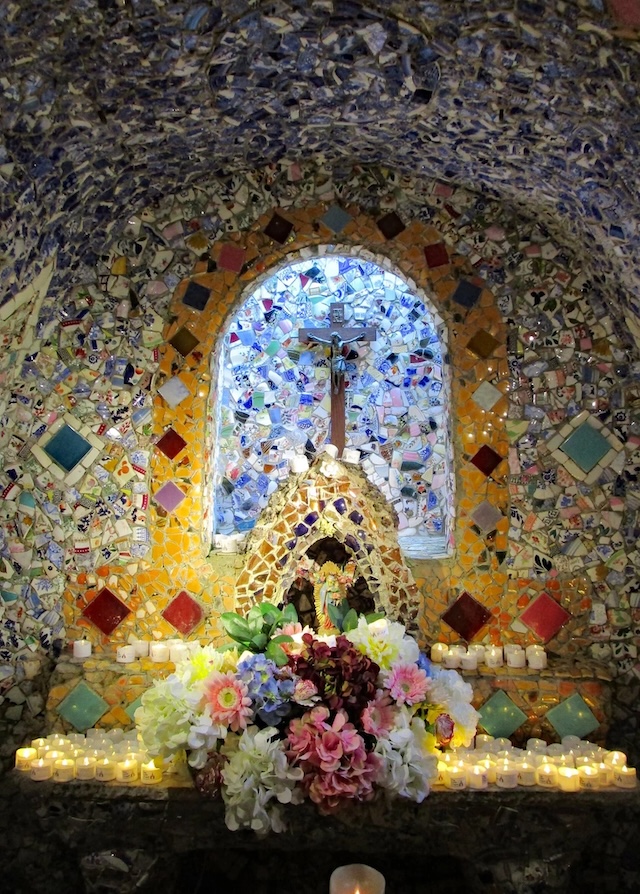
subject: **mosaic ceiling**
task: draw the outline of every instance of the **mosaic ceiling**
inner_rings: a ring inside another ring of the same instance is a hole
[[[621,299],[637,313],[640,290],[634,258],[638,248],[638,33],[610,18],[603,0],[568,2],[393,2],[375,7],[350,0],[226,1],[218,3],[165,3],[160,0],[81,0],[3,3],[0,19],[6,53],[0,77],[0,181],[2,192],[2,300],[28,282],[43,258],[58,249],[63,265],[88,269],[123,216],[181,184],[193,184],[234,169],[256,169],[287,158],[330,164],[336,174],[347,165],[386,163],[417,179],[436,176],[519,205],[601,265],[605,255],[613,266]]]

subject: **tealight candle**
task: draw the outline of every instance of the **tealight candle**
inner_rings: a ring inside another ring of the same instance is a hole
[[[71,741],[67,737],[54,734],[46,738],[49,748],[54,748],[60,750],[64,750],[65,746],[71,745]]]
[[[486,766],[475,765],[468,768],[467,773],[467,784],[470,789],[479,790],[486,789],[488,785],[488,771]]]
[[[76,774],[76,778],[80,780],[87,780],[95,778],[96,766],[97,761],[95,757],[85,755],[77,758],[75,764]]]
[[[546,751],[547,747],[546,741],[539,738],[529,738],[527,741],[527,750],[542,752]]]
[[[503,665],[503,652],[502,647],[492,646],[485,649],[485,664],[489,667],[495,668]]]
[[[332,872],[330,879],[330,894],[385,894],[385,880],[383,875],[371,867],[364,864],[351,864],[339,867]]]
[[[435,780],[435,784],[445,786],[447,785],[448,773],[449,767],[447,763],[441,760],[437,761],[437,775]]]
[[[514,668],[524,668],[526,665],[526,655],[523,649],[514,650],[507,653],[507,666]]]
[[[65,751],[54,749],[49,748],[45,753],[45,757],[50,760],[54,761],[65,758],[67,755]]]
[[[76,640],[73,644],[73,658],[82,658],[82,659],[90,657],[92,652],[92,645],[90,641],[83,639],[81,640]]]
[[[599,772],[597,768],[591,765],[578,767],[578,771],[581,789],[590,790],[596,790],[598,787],[598,782]]]
[[[169,661],[170,655],[170,649],[168,644],[160,642],[153,642],[155,643],[150,643],[149,654],[152,661],[160,663]]]
[[[496,771],[497,765],[495,761],[490,758],[484,758],[477,762],[477,765],[485,769],[487,774],[487,779],[489,784],[496,784]]]
[[[600,788],[611,786],[613,783],[614,769],[603,762],[595,765],[598,770],[598,784]]]
[[[48,758],[37,758],[31,762],[30,773],[30,778],[35,781],[42,781],[51,779],[53,774],[53,761]]]
[[[483,662],[485,655],[485,645],[480,643],[475,644],[470,644],[468,647],[468,652],[476,655],[479,662]]]
[[[120,782],[135,782],[138,778],[138,764],[137,760],[129,759],[124,759],[126,760],[117,762],[116,767],[116,780]]]
[[[565,747],[572,749],[579,747],[583,744],[583,740],[580,739],[580,737],[573,735],[564,735],[561,740],[561,744]]]
[[[442,662],[443,666],[448,669],[459,668],[461,665],[461,661],[462,657],[460,653],[449,650],[443,657]]]
[[[53,778],[55,782],[67,782],[73,780],[75,776],[75,760],[70,758],[63,758],[54,761]]]
[[[464,670],[476,670],[478,666],[478,658],[477,653],[469,652],[461,656],[460,661],[460,667]]]
[[[566,792],[578,792],[580,788],[580,775],[577,769],[569,767],[558,767],[558,782],[560,790]]]
[[[31,763],[38,758],[38,750],[33,747],[23,747],[17,749],[15,755],[15,768],[23,772],[29,772],[31,768]]]
[[[439,642],[432,644],[431,648],[430,657],[432,662],[437,663],[442,663],[444,657],[448,652],[449,650],[447,645],[443,643]]]
[[[547,654],[543,650],[538,652],[534,652],[527,656],[527,661],[530,668],[536,670],[546,669],[547,665]]]
[[[496,783],[498,787],[505,788],[515,788],[518,784],[518,772],[516,764],[507,760],[499,760],[496,765]]]
[[[475,744],[476,750],[484,750],[491,746],[494,740],[494,737],[488,734],[477,734],[475,738]]]
[[[85,737],[83,733],[68,733],[66,737],[71,744],[77,747],[84,747],[86,741]]]
[[[613,768],[613,782],[616,787],[630,789],[635,788],[636,784],[636,769],[632,767],[624,766]]]
[[[189,654],[188,647],[184,643],[181,643],[170,646],[170,661],[175,664],[188,658]]]
[[[447,779],[445,784],[448,788],[456,790],[461,790],[466,788],[467,784],[467,777],[465,767],[458,764],[448,765]]]
[[[105,756],[96,759],[95,772],[95,779],[101,781],[111,781],[115,779],[116,775],[116,763]]]
[[[46,738],[42,737],[38,737],[31,741],[31,747],[35,748],[37,752],[37,757],[43,757],[45,752],[48,747],[48,742]]]
[[[162,771],[161,767],[157,767],[153,759],[146,763],[142,763],[141,768],[140,779],[143,784],[156,784],[162,782]]]
[[[116,654],[116,662],[125,664],[133,662],[136,657],[134,645],[123,645],[117,647]]]
[[[136,657],[145,657],[149,655],[149,649],[150,645],[149,641],[145,640],[135,640],[130,644],[133,645]]]
[[[517,764],[517,777],[518,785],[523,786],[532,786],[536,784],[536,767],[525,761],[521,763]]]
[[[624,766],[627,764],[627,755],[620,751],[609,751],[604,755],[603,760],[604,763],[614,768]]]
[[[557,787],[558,781],[558,769],[555,765],[548,762],[546,762],[536,767],[536,781],[537,785],[547,788],[552,788]]]

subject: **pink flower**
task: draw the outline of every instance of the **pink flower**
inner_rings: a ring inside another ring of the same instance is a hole
[[[298,704],[306,706],[310,706],[319,699],[317,687],[311,680],[306,680],[298,678],[295,683],[295,687],[292,700]]]
[[[389,689],[391,697],[399,704],[413,705],[424,700],[428,686],[428,678],[425,671],[412,663],[407,664],[395,664],[385,676],[385,685]]]
[[[244,682],[236,678],[235,674],[231,672],[224,673],[217,671],[210,676],[205,686],[206,700],[210,707],[213,722],[226,725],[234,732],[246,728],[248,719],[252,716],[251,700],[248,696],[248,688]]]
[[[363,728],[366,732],[378,738],[387,737],[395,725],[395,707],[391,704],[391,700],[387,695],[379,694],[376,699],[368,703],[362,714],[361,720]]]

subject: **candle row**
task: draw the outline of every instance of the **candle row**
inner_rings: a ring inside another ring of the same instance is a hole
[[[188,658],[193,648],[199,647],[199,643],[169,642],[156,642],[145,640],[135,640],[130,643],[118,646],[116,652],[116,662],[125,664],[147,656],[154,662],[163,663],[169,661],[177,663]],[[90,657],[92,653],[92,645],[89,640],[76,640],[73,644],[73,657],[82,659]]]
[[[15,757],[15,766],[20,772],[30,773],[30,778],[36,781],[52,780],[64,783],[73,779],[128,782],[140,781],[144,784],[155,784],[162,781],[163,773],[161,764],[155,759],[150,758],[138,743],[136,734],[124,734],[122,730],[103,731],[95,730],[88,736],[72,733],[67,736],[55,735],[32,740],[30,746],[17,749]]]
[[[438,642],[431,645],[431,660],[435,663],[442,663],[445,668],[459,668],[463,670],[476,670],[479,664],[483,664],[490,668],[501,667],[506,662],[508,667],[521,668],[528,666],[533,669],[539,670],[547,667],[547,656],[543,647],[539,645],[531,645],[524,648],[518,644],[508,644],[504,646],[493,646],[481,644],[470,644],[468,648],[463,645],[449,645]]]

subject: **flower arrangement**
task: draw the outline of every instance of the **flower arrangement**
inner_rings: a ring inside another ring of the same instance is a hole
[[[135,720],[150,755],[167,758],[185,751],[204,791],[223,796],[227,826],[232,830],[249,828],[259,832],[284,830],[281,804],[297,804],[308,798],[326,815],[350,803],[368,801],[380,793],[421,802],[428,794],[431,779],[435,777],[438,747],[469,744],[475,734],[477,714],[471,705],[472,690],[455,671],[433,667],[401,624],[384,618],[344,617],[344,631],[321,635],[302,629],[290,604],[282,612],[270,604],[254,606],[245,618],[228,612],[221,618],[234,643],[231,647],[197,646],[189,658],[177,664],[174,672],[144,693]]]

